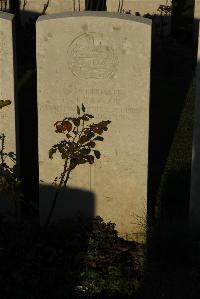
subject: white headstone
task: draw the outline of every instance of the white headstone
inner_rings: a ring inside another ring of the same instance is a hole
[[[140,222],[146,222],[147,202],[148,138],[149,120],[150,65],[151,49],[151,21],[140,17],[129,16],[124,14],[101,12],[83,12],[79,13],[69,13],[40,17],[37,22],[36,30],[37,46],[37,68],[39,151],[39,172],[40,180],[43,184],[40,189],[41,224],[45,222],[53,196],[50,186],[56,176],[61,173],[63,162],[58,155],[53,160],[49,160],[49,149],[63,137],[55,133],[53,124],[67,116],[73,116],[76,112],[76,105],[84,104],[88,113],[93,114],[95,123],[104,120],[112,121],[107,132],[104,133],[105,140],[96,146],[101,151],[102,157],[92,165],[79,165],[72,173],[68,186],[73,189],[66,199],[59,199],[55,210],[54,219],[59,218],[59,214],[71,216],[82,208],[91,212],[90,207],[87,209],[87,204],[92,206],[94,216],[98,215],[107,221],[115,222],[120,234],[136,234],[141,232]],[[73,193],[74,197],[72,203],[70,197]],[[66,203],[67,209],[63,208]],[[75,196],[79,196],[78,201]],[[76,207],[76,203],[81,205]]]

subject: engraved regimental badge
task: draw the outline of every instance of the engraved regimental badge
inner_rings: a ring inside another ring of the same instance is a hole
[[[68,47],[68,64],[71,71],[76,77],[83,79],[107,79],[113,77],[117,69],[118,61],[116,54],[112,46],[108,40],[102,34],[93,32],[88,32],[90,33],[85,33],[76,37]]]

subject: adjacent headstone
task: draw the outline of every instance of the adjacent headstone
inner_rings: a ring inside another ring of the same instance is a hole
[[[83,11],[85,8],[85,0],[32,0],[26,1],[28,0],[22,0],[20,4],[21,16],[21,20],[22,24],[27,22],[30,19],[36,18],[43,13],[48,14],[61,13],[69,11]]]
[[[158,9],[160,5],[170,5],[170,1],[162,0],[107,0],[107,11],[116,11],[120,12],[124,11],[127,12],[131,11],[131,12],[134,16],[136,12],[139,12],[141,15],[142,16],[148,13],[149,14],[153,15],[156,14],[158,15],[159,14],[159,10]]]
[[[85,0],[32,0],[26,1],[28,0],[24,0],[20,2],[20,7],[21,11],[42,13],[45,6],[47,14],[58,13],[69,11],[81,11],[85,10]],[[127,12],[130,10],[133,15],[138,11],[142,16],[148,13],[154,15],[159,13],[158,9],[160,5],[170,5],[170,1],[162,0],[107,0],[106,3],[108,12]]]
[[[200,19],[200,0],[195,0],[195,5],[194,18],[196,19]]]
[[[106,0],[107,11],[110,12],[129,13],[132,15],[137,15],[144,16],[151,15],[153,23],[153,36],[157,38],[161,35],[164,36],[168,36],[171,32],[171,11],[166,9],[171,6],[171,1],[167,0]],[[42,13],[49,14],[68,12],[85,11],[85,0],[28,0],[30,1],[24,0],[20,2],[20,6],[21,14],[20,12],[21,20],[22,25],[30,20],[28,19],[37,19]]]
[[[153,37],[157,38],[161,35],[166,36],[170,35],[171,31],[171,1],[163,0],[107,0],[107,11],[114,12],[126,13],[130,13],[132,15],[148,16],[151,17],[153,26]]]
[[[15,152],[16,154],[16,143],[15,107],[15,91],[14,68],[14,54],[13,31],[13,21],[14,15],[3,12],[0,12],[0,100],[8,100],[12,103],[0,110],[0,135],[5,134],[5,144],[4,153]],[[0,211],[3,209],[4,204],[1,196]],[[6,163],[11,166],[14,165],[9,163],[9,158],[7,158]],[[6,201],[5,206],[8,206]]]
[[[196,91],[195,112],[194,119],[193,138],[192,159],[191,180],[191,184],[190,205],[190,231],[192,238],[198,238],[199,240],[200,232],[200,83],[199,85],[200,79],[200,37],[198,40],[198,55],[196,71]]]
[[[195,0],[194,13],[194,44],[197,45],[198,45],[198,41],[199,29],[200,11],[200,0]]]
[[[0,3],[0,11],[5,12],[9,10],[9,0],[1,0]]]
[[[85,6],[85,0],[38,0],[28,0],[30,1],[23,0],[20,4],[20,8],[21,10],[30,11],[41,13],[42,13],[43,9],[46,8],[46,13],[58,13],[66,11],[77,11],[84,10]]]
[[[115,13],[99,12],[81,12],[79,13],[68,13],[49,16],[43,16],[38,19],[36,27],[38,110],[38,133],[39,155],[40,198],[41,223],[45,222],[53,197],[51,182],[62,172],[63,162],[58,155],[53,160],[49,160],[49,149],[63,138],[55,132],[54,122],[76,114],[76,105],[84,104],[88,113],[95,115],[94,122],[105,120],[110,120],[109,130],[105,134],[105,140],[97,146],[103,156],[92,165],[80,165],[73,171],[69,184],[75,194],[79,194],[79,201],[82,191],[84,196],[86,191],[94,195],[87,201],[83,199],[82,205],[92,203],[94,216],[99,214],[104,220],[116,223],[116,227],[122,235],[127,234],[131,239],[142,232],[146,224],[147,198],[148,140],[149,116],[150,70],[151,42],[151,21],[144,18]],[[69,210],[73,204],[73,211],[71,215],[80,210],[80,206],[74,207],[75,197],[70,204],[69,193],[67,198],[59,198],[55,212],[55,222],[59,217],[58,210],[62,210],[63,218],[66,213],[70,215]],[[64,213],[64,201],[68,206],[68,211]]]

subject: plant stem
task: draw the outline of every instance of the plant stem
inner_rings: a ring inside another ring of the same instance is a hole
[[[4,162],[3,154],[4,148],[5,136],[3,133],[2,136],[1,149],[0,153],[1,155],[1,164],[5,163]]]
[[[61,179],[58,187],[57,188],[53,201],[51,207],[50,212],[49,212],[45,226],[48,226],[51,220],[56,204],[57,200],[61,187],[62,187],[66,171],[67,173],[67,178],[68,176],[68,172],[69,174],[70,170],[69,168],[67,172],[67,167],[68,159],[66,159],[65,162],[63,171],[61,175]]]
[[[50,212],[49,212],[45,226],[48,226],[51,220],[53,213],[53,212],[55,208],[58,195],[60,191],[60,188],[57,188],[53,201],[51,207]]]
[[[67,182],[68,182],[69,176],[71,172],[71,170],[70,165],[69,167],[66,178],[64,182],[64,186],[66,186]]]
[[[63,171],[61,175],[61,179],[58,187],[60,189],[62,186],[66,172],[67,172],[67,167],[68,159],[66,159],[65,162]]]

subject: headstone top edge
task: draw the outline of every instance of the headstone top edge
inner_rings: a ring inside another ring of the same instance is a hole
[[[152,24],[152,20],[150,20],[150,19],[138,16],[134,16],[126,14],[112,12],[98,11],[84,11],[82,12],[70,12],[58,13],[49,15],[45,15],[41,16],[38,18],[36,23],[38,23],[42,21],[45,21],[59,18],[78,17],[106,17],[110,18],[121,19],[129,21],[134,21],[140,23],[147,24],[145,25],[150,25]]]
[[[11,20],[13,20],[14,16],[14,14],[9,13],[0,11],[0,19]]]

